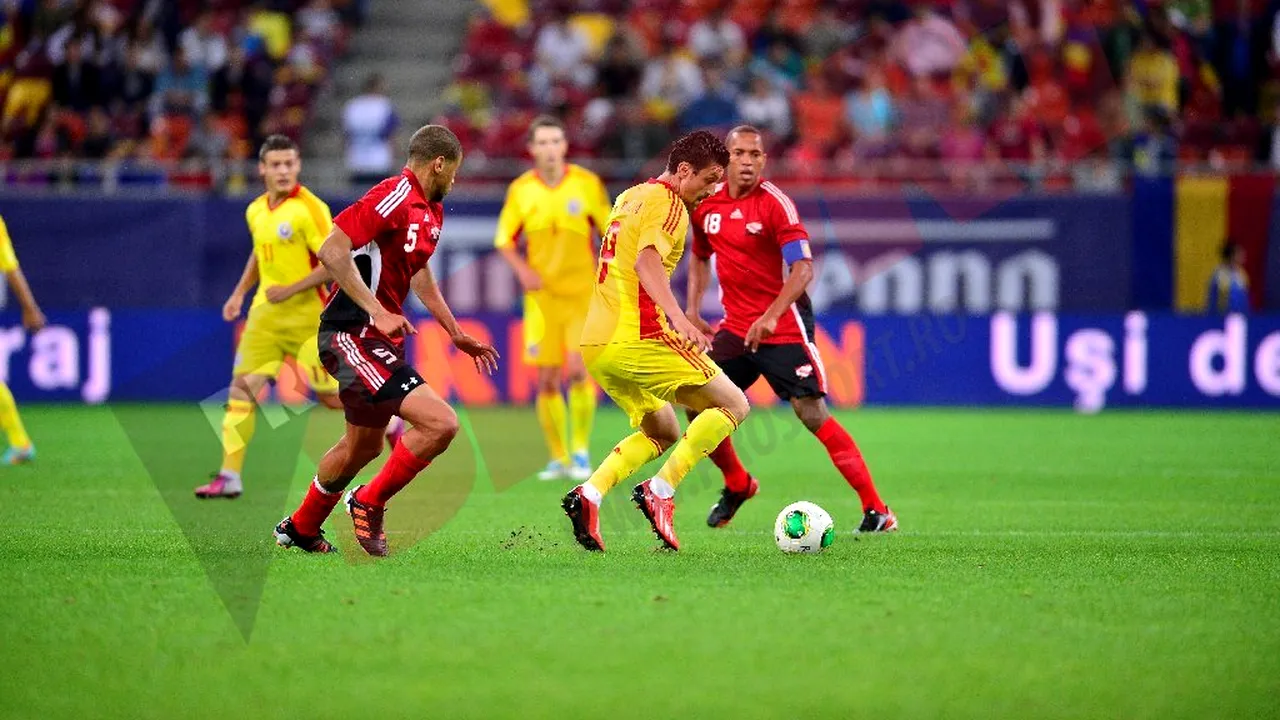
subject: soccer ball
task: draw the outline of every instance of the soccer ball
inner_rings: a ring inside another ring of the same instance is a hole
[[[779,514],[775,522],[775,539],[779,549],[788,553],[815,553],[820,552],[832,544],[836,533],[832,517],[824,509],[813,503],[805,501],[799,501],[785,507]]]

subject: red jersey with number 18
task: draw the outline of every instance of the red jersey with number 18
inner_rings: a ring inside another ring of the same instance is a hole
[[[744,338],[752,323],[763,315],[782,290],[789,261],[811,258],[807,232],[791,199],[770,182],[765,181],[740,198],[730,198],[726,183],[717,187],[716,192],[698,205],[692,217],[693,239],[691,250],[698,258],[709,259],[714,253],[725,315],[721,327]],[[813,330],[812,310],[807,294],[802,296],[780,317],[774,334],[763,342],[770,344],[806,343],[811,341]]]
[[[408,294],[412,277],[426,265],[438,243],[443,224],[443,207],[441,203],[428,201],[418,179],[406,166],[399,176],[386,179],[371,189],[361,198],[334,218],[334,223],[352,239],[352,256],[364,282],[373,292],[383,308],[392,313],[402,314],[403,303]],[[369,324],[369,315],[344,292],[338,291],[330,300],[321,316],[322,323],[333,328],[350,331]]]

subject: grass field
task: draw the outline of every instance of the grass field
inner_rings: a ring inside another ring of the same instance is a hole
[[[712,531],[702,523],[718,489],[710,473],[696,471],[677,497],[682,552],[663,555],[623,491],[609,496],[603,525],[609,553],[590,557],[573,544],[557,501],[569,485],[517,480],[538,465],[541,444],[531,413],[502,410],[466,412],[467,436],[391,506],[393,556],[378,563],[355,557],[345,515],[326,526],[347,555],[316,557],[274,548],[269,529],[300,497],[310,476],[310,461],[339,431],[335,415],[261,417],[241,501],[198,504],[189,494],[216,462],[215,439],[198,407],[29,408],[23,411],[41,453],[37,465],[0,471],[0,718],[519,717],[523,718],[830,717],[1137,718],[1280,717],[1280,415],[1110,413],[1092,417],[1046,412],[871,410],[845,416],[905,529],[896,535],[856,539],[857,499],[788,414],[760,412],[749,420],[738,443],[764,487],[729,529]],[[828,553],[786,557],[774,549],[770,526],[778,509],[797,498],[816,501],[833,513],[842,534]],[[599,455],[625,430],[622,416],[603,412],[595,438]]]

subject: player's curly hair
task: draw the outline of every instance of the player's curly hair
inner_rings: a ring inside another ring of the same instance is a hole
[[[668,159],[667,170],[674,173],[682,162],[689,163],[696,173],[713,164],[728,168],[729,154],[724,143],[711,132],[704,130],[698,130],[679,138],[673,145]]]
[[[409,163],[427,163],[441,157],[450,162],[457,160],[461,157],[462,151],[461,143],[457,136],[446,126],[433,124],[424,126],[415,132],[411,138],[409,145]]]

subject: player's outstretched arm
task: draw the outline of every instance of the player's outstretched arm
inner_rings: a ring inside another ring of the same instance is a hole
[[[46,318],[36,302],[24,275],[18,266],[5,273],[9,287],[17,297],[22,310],[22,321],[24,326],[28,331],[35,332],[43,328],[46,322]]]
[[[748,330],[745,340],[745,346],[754,352],[762,341],[773,334],[779,319],[806,290],[814,275],[812,259],[800,259],[791,264],[789,274],[781,290],[764,314],[753,323]]]
[[[411,278],[411,287],[437,322],[449,335],[451,340],[456,347],[472,357],[478,371],[491,374],[497,370],[499,354],[494,347],[467,334],[461,329],[437,284],[429,266],[425,266]]]
[[[300,293],[306,292],[332,281],[332,276],[324,265],[319,265],[297,282],[287,285],[277,285],[266,289],[266,297],[270,303],[280,303]]]
[[[412,334],[416,331],[408,320],[402,316],[393,314],[384,309],[362,278],[351,256],[353,244],[348,234],[335,224],[330,233],[317,254],[322,265],[327,269],[342,291],[368,313],[372,322],[377,329],[389,337],[397,337],[403,334]]]
[[[256,253],[251,252],[241,276],[228,299],[224,304],[222,314],[224,321],[231,322],[235,320],[240,316],[245,295],[259,282],[259,271]]]
[[[710,325],[701,317],[700,312],[703,297],[710,282],[710,263],[709,259],[699,257],[695,254],[691,254],[687,287],[687,294],[685,314],[690,321],[704,334],[711,335],[713,331]]]
[[[647,245],[639,251],[634,268],[641,285],[649,296],[666,315],[673,330],[686,340],[690,346],[706,351],[710,346],[707,336],[686,317],[671,288],[661,256],[656,248]]]

